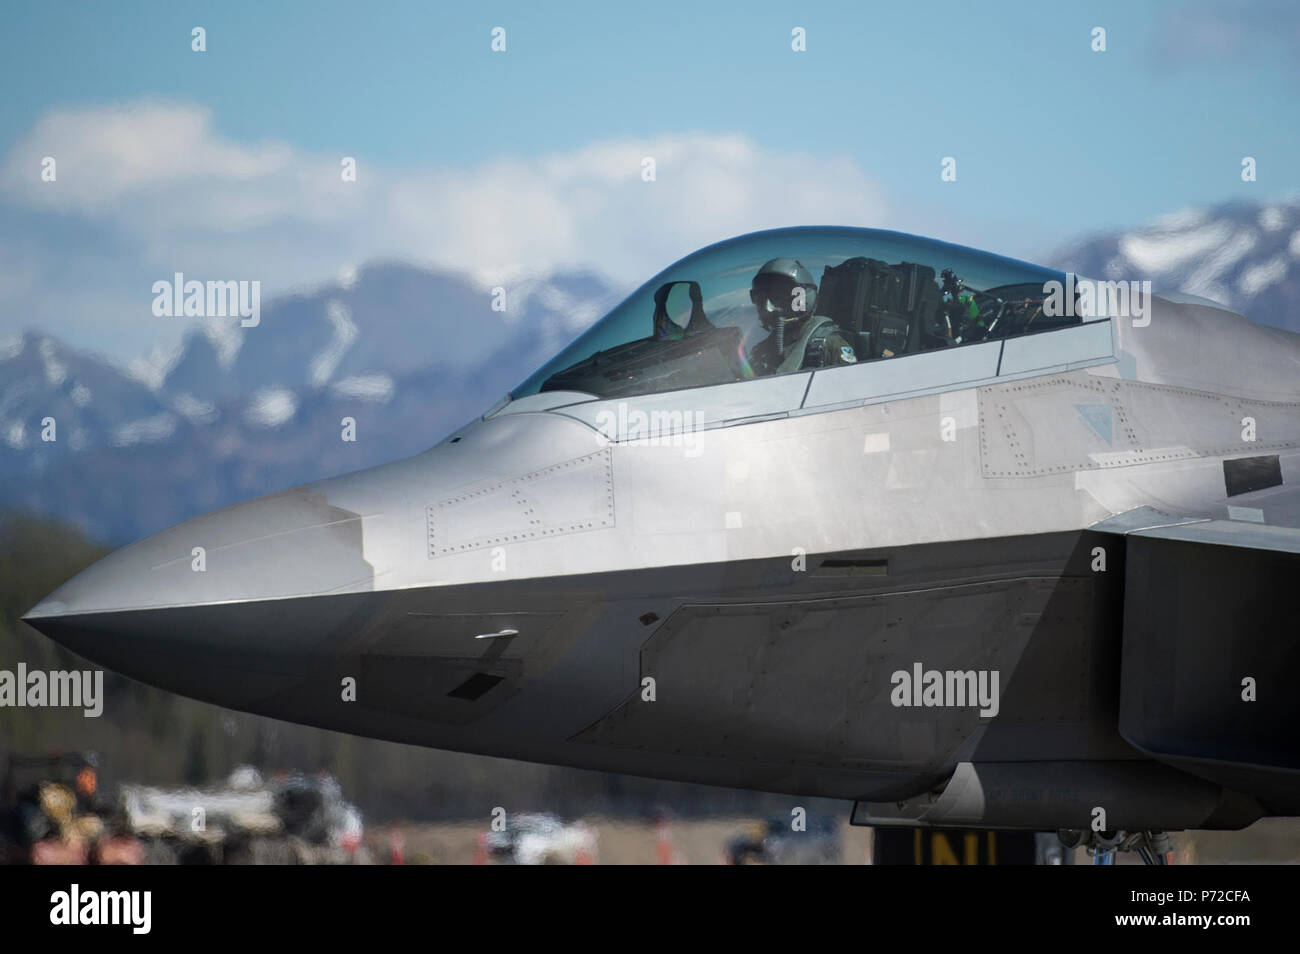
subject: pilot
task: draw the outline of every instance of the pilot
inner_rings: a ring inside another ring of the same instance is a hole
[[[750,297],[758,312],[759,321],[770,334],[749,351],[748,360],[756,375],[784,373],[805,369],[857,363],[856,356],[848,338],[828,316],[815,315],[817,287],[810,272],[796,258],[774,258],[762,265],[751,283]]]

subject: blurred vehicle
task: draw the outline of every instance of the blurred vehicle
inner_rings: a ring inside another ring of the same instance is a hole
[[[268,782],[251,766],[238,767],[224,783],[203,788],[168,787],[123,783],[113,797],[106,795],[99,781],[98,758],[94,753],[59,753],[34,757],[13,755],[8,759],[0,815],[0,864],[327,864],[366,863],[369,856],[363,844],[364,827],[359,809],[344,800],[339,783],[329,774],[286,773]]]
[[[491,831],[486,835],[486,846],[491,857],[509,863],[530,865],[553,864],[590,864],[596,861],[597,834],[583,822],[566,823],[551,813],[519,813],[507,816],[505,830]]]
[[[790,818],[776,817],[752,824],[743,832],[729,839],[724,850],[726,863],[735,865],[752,864],[807,865],[841,863],[840,827],[837,820],[828,816],[809,816],[806,821],[805,831],[793,830]]]
[[[267,782],[253,767],[241,766],[223,784],[200,789],[122,785],[119,802],[129,831],[141,839],[151,863],[310,864],[345,864],[365,861],[361,812],[344,800],[338,782],[326,772],[312,776],[294,772]]]

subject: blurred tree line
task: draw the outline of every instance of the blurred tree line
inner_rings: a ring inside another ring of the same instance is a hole
[[[101,784],[110,788],[123,781],[163,785],[210,783],[225,778],[237,765],[253,765],[267,776],[277,771],[332,772],[345,794],[371,821],[485,818],[498,804],[510,811],[552,811],[567,817],[595,814],[642,816],[666,810],[679,815],[746,814],[788,815],[791,805],[802,804],[811,812],[846,813],[847,804],[692,785],[447,752],[351,736],[223,709],[147,686],[105,670],[103,716],[85,719],[80,709],[0,707],[0,772],[10,754],[29,756],[84,750],[99,754]],[[109,549],[86,539],[77,529],[25,514],[0,514],[0,668],[16,672],[20,660],[31,670],[95,668],[20,621],[20,616],[63,582],[105,554]]]

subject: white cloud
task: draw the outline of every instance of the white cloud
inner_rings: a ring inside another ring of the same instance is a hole
[[[294,165],[293,152],[285,145],[272,143],[249,148],[224,140],[213,132],[209,110],[184,104],[147,101],[136,104],[52,110],[10,151],[4,164],[7,181],[34,207],[60,211],[112,211],[130,200],[143,199],[149,206],[181,184],[254,183],[282,175]],[[228,221],[247,213],[247,204],[230,208],[223,204],[206,207],[204,212],[217,212]],[[45,156],[55,159],[56,181],[46,183],[41,175]]]
[[[626,283],[638,282],[682,255],[723,238],[761,228],[803,224],[877,225],[884,216],[884,203],[877,188],[851,160],[767,153],[743,136],[691,134],[593,145],[572,153],[543,157],[535,161],[499,160],[474,169],[415,176],[395,184],[393,191],[400,234],[409,235],[417,255],[449,266],[471,271],[487,282],[521,272],[539,274],[557,268],[591,265]],[[655,159],[656,181],[645,182],[640,174],[644,157]],[[428,232],[429,210],[439,210],[439,228]]]
[[[852,159],[769,152],[742,135],[694,133],[609,141],[531,159],[503,157],[467,167],[399,169],[359,154],[357,182],[341,181],[340,156],[304,153],[280,142],[234,142],[215,129],[209,110],[187,103],[147,101],[108,107],[57,110],[44,116],[0,161],[5,175],[0,200],[30,216],[56,213],[94,226],[79,233],[102,236],[99,247],[77,251],[100,272],[80,280],[97,288],[47,287],[66,264],[32,268],[45,274],[33,282],[0,283],[0,308],[25,306],[41,326],[63,334],[69,312],[98,299],[97,325],[111,319],[122,340],[133,340],[137,352],[184,329],[182,322],[163,328],[150,312],[150,284],[179,270],[199,280],[260,279],[266,295],[330,280],[361,262],[390,259],[469,272],[487,283],[571,268],[593,269],[629,286],[702,245],[758,228],[805,224],[885,225],[885,203],[878,188]],[[57,181],[41,181],[41,157],[57,160]],[[642,158],[655,158],[657,181],[642,180]],[[72,255],[50,239],[44,256]]]

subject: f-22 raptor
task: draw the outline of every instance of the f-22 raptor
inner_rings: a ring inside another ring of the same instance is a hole
[[[1246,826],[1264,816],[1300,814],[1300,603],[1300,335],[1258,325],[1207,300],[1083,278],[938,241],[878,230],[811,227],[753,233],[694,252],[653,278],[488,411],[415,458],[278,493],[198,517],[107,556],[31,609],[26,621],[81,655],[139,680],[219,705],[360,735],[502,757],[855,802],[853,820],[867,824],[1135,833]]]

